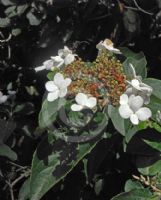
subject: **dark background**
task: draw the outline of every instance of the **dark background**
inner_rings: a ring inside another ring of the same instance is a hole
[[[161,79],[161,0],[137,0],[137,2],[132,0],[83,0],[78,1],[74,0],[36,1],[31,0],[27,1],[18,1],[14,0],[8,5],[1,0],[0,9],[0,17],[4,19],[9,18],[9,24],[4,24],[0,21],[0,88],[5,94],[8,83],[12,82],[13,88],[17,93],[14,101],[14,105],[26,104],[25,110],[13,117],[16,127],[5,142],[13,147],[18,155],[18,159],[17,163],[23,166],[30,166],[33,152],[41,139],[35,133],[37,125],[37,119],[41,106],[41,102],[44,91],[44,84],[46,80],[46,71],[35,73],[34,68],[42,64],[43,61],[57,54],[57,50],[66,45],[78,54],[83,60],[90,61],[94,60],[97,54],[96,45],[99,41],[108,38],[112,39],[116,47],[125,46],[136,52],[143,51],[147,59],[148,65],[148,76]],[[96,151],[104,155],[98,166],[92,168],[88,170],[91,184],[86,184],[86,180],[83,171],[83,163],[81,163],[66,177],[64,182],[60,183],[50,191],[43,199],[45,200],[55,199],[66,200],[70,199],[75,200],[91,200],[98,199],[107,200],[122,191],[126,180],[131,177],[131,174],[136,173],[136,168],[134,164],[135,157],[130,154],[122,152],[121,136],[113,137],[110,143],[103,141],[97,145],[96,149],[90,156],[92,160],[97,158]],[[10,199],[8,191],[5,187],[5,181],[8,177],[12,180],[20,174],[11,174],[12,170],[11,166],[5,158],[0,158],[0,166],[3,176],[0,183],[0,200]],[[24,4],[28,6],[24,12],[10,16],[7,14],[6,9],[12,6],[17,6],[16,9]],[[96,180],[103,179],[103,188],[98,197],[94,190]],[[21,33],[15,36],[12,32],[16,28],[20,29]],[[23,181],[16,185],[15,191],[15,197]],[[32,13],[35,19],[27,17],[28,13]],[[120,157],[118,160],[116,154],[119,153]],[[10,34],[13,36],[8,40],[7,39]],[[27,132],[22,128],[27,126]],[[13,140],[17,140],[14,145]]]

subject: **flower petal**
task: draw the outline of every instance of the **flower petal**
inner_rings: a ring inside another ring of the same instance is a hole
[[[135,114],[131,114],[130,116],[130,120],[134,125],[138,125],[139,124],[139,120],[137,115]]]
[[[65,78],[64,83],[63,82],[64,87],[68,87],[71,83],[73,81],[69,78]]]
[[[133,79],[131,82],[131,85],[138,90],[140,90],[140,83],[137,79]]]
[[[46,68],[43,64],[43,66],[36,67],[35,70],[37,72],[47,69]]]
[[[86,94],[82,93],[78,93],[75,98],[76,102],[80,105],[85,106],[86,104],[88,99]]]
[[[81,111],[84,107],[82,105],[74,104],[71,106],[71,110],[74,111]]]
[[[75,59],[75,56],[73,54],[69,54],[65,57],[64,61],[65,65],[71,64]]]
[[[66,96],[67,92],[67,88],[61,88],[59,91],[59,97],[62,98]]]
[[[63,87],[64,78],[62,74],[60,73],[56,73],[54,77],[54,83],[59,87]]]
[[[128,103],[131,109],[135,112],[143,106],[144,101],[142,97],[140,96],[131,95],[129,98],[129,102]]]
[[[55,92],[53,91],[58,90],[58,88],[54,83],[53,81],[49,81],[47,82],[46,82],[45,86],[46,90],[50,92]]]
[[[133,112],[128,105],[121,105],[119,108],[119,113],[122,118],[127,119],[129,118],[132,113],[133,115]]]
[[[48,101],[51,102],[57,99],[58,99],[58,95],[59,91],[57,90],[54,92],[52,92],[48,93],[47,98]]]
[[[90,108],[91,108],[95,107],[97,103],[97,99],[94,97],[90,97],[87,99],[86,106]]]
[[[45,60],[47,61],[43,62],[43,64],[47,70],[50,70],[53,66],[53,61],[51,60]]]
[[[139,109],[136,113],[136,114],[138,117],[140,121],[145,121],[149,119],[152,115],[152,113],[150,109],[145,107],[143,107]]]
[[[123,105],[127,104],[128,102],[128,98],[127,94],[122,94],[120,97],[120,104]]]

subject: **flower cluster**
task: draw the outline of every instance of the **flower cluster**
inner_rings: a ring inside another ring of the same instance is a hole
[[[70,50],[65,45],[64,49],[60,49],[57,56],[51,57],[51,59],[44,62],[43,65],[34,70],[39,71],[45,69],[53,71],[54,75],[53,80],[48,81],[45,86],[47,91],[48,91],[47,100],[51,102],[59,98],[65,97],[66,95],[71,99],[76,99],[71,106],[71,111],[80,111],[83,109],[92,109],[98,106],[102,108],[109,105],[117,106],[120,116],[125,119],[129,118],[133,125],[138,125],[140,121],[147,121],[152,115],[150,108],[143,106],[149,104],[151,95],[153,90],[150,86],[142,82],[142,78],[138,75],[136,75],[135,69],[133,65],[129,63],[129,67],[132,71],[132,77],[129,81],[125,74],[123,66],[119,59],[114,54],[121,54],[120,50],[115,48],[111,40],[107,39],[101,42],[95,47],[99,50],[98,55],[94,62],[84,62]],[[52,70],[57,68],[57,74]]]

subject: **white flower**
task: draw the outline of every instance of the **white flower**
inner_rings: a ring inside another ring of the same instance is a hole
[[[66,78],[64,79],[63,75],[60,73],[56,73],[54,77],[54,80],[52,81],[48,81],[45,85],[47,91],[49,92],[47,98],[48,101],[51,102],[59,98],[59,97],[61,98],[66,96],[67,92],[67,87],[71,84],[71,80],[70,78]]]
[[[141,77],[137,76],[135,70],[135,69],[131,63],[129,65],[132,71],[133,77],[134,77],[131,81],[127,81],[128,85],[125,93],[129,96],[133,94],[136,95],[138,95],[142,97],[144,101],[144,104],[148,104],[150,101],[150,97],[153,91],[152,87],[151,87],[148,85],[142,82]]]
[[[56,56],[51,56],[51,59],[45,61],[42,66],[36,67],[35,70],[36,72],[41,71],[46,69],[47,70],[51,70],[55,68],[59,68],[63,66],[63,65],[67,65],[72,63],[75,59],[76,54],[73,54],[71,50],[69,50],[69,48],[65,46],[64,45],[64,49],[62,49],[58,50],[58,55]]]
[[[3,95],[2,91],[1,93],[0,91],[0,104],[5,103],[6,102],[8,98],[7,95]]]
[[[78,93],[75,98],[75,100],[77,104],[73,104],[71,107],[72,111],[80,111],[85,108],[89,108],[91,109],[95,107],[97,103],[97,99],[94,97],[88,97],[86,94],[82,93]]]
[[[114,48],[114,45],[112,41],[108,39],[104,39],[106,40],[102,41],[96,45],[96,47],[99,51],[102,50],[106,49],[107,50],[117,54],[121,54],[120,50],[116,48]]]
[[[142,82],[140,81],[142,80],[134,79],[130,81],[127,81],[129,84],[125,93],[128,95],[132,95],[132,94],[141,96],[143,98],[144,102],[144,104],[148,104],[150,101],[150,97],[152,93],[153,89],[149,85],[145,84]]]
[[[130,118],[130,120],[134,125],[138,125],[139,124],[139,120],[141,121],[145,121],[149,119],[151,117],[152,113],[150,109],[145,107],[142,107],[144,102],[143,98],[140,96],[131,95],[129,98],[127,94],[124,94],[120,96],[120,102],[119,113],[122,118],[126,119]]]

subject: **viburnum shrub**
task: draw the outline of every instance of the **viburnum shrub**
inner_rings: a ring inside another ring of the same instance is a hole
[[[111,40],[106,39],[95,46],[98,50],[98,54],[96,58],[93,62],[87,62],[83,60],[66,46],[58,51],[58,55],[52,57],[43,63],[43,65],[35,68],[36,71],[48,70],[48,80],[45,84],[46,91],[44,95],[42,106],[39,116],[39,125],[41,129],[46,130],[46,135],[34,154],[30,180],[30,200],[38,200],[52,187],[66,176],[76,165],[81,160],[94,149],[97,143],[103,138],[109,139],[112,135],[119,134],[123,135],[123,146],[125,151],[128,144],[132,137],[139,131],[149,127],[161,132],[161,81],[153,78],[147,78],[146,60],[143,53],[134,53],[126,48],[115,48]],[[159,184],[159,178],[152,182],[148,175],[157,175],[161,172],[153,165],[153,174],[149,174],[145,168],[139,169],[141,176],[135,176],[126,183],[125,192],[113,198],[114,200],[121,199],[128,200],[137,199],[141,196],[146,197],[142,199],[158,199],[161,192]],[[144,142],[161,152],[161,144],[146,140]]]

